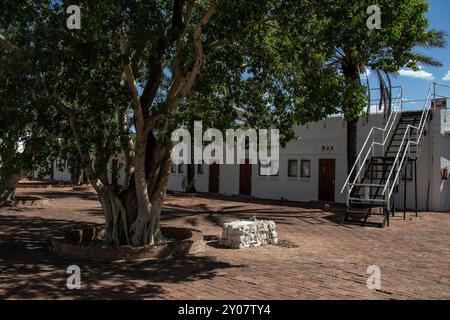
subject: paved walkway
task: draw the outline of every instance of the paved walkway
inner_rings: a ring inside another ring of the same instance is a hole
[[[100,204],[89,193],[75,192],[68,188],[42,189],[19,189],[22,194],[44,195],[53,200],[47,208],[0,208],[0,298],[67,299],[77,298],[98,299],[333,299],[450,299],[450,214],[422,213],[421,218],[405,221],[395,217],[388,229],[377,229],[337,225],[335,214],[323,211],[313,206],[263,201],[228,200],[174,195],[167,196],[163,217],[163,224],[178,226],[189,226],[203,231],[208,241],[206,253],[179,259],[125,263],[104,263],[79,261],[57,257],[49,251],[49,235],[81,225],[101,224],[103,220]],[[253,215],[258,219],[275,219],[283,246],[236,250],[217,248],[216,241],[221,232],[220,224],[228,221]],[[73,291],[66,289],[66,268],[74,263],[82,269],[82,289]],[[367,289],[367,268],[370,264],[381,267],[381,290],[371,291]]]

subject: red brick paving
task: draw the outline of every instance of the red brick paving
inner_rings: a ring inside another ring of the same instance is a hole
[[[100,224],[104,221],[99,203],[86,193],[74,192],[69,188],[41,189],[23,188],[18,193],[44,195],[53,200],[47,208],[0,208],[0,297],[11,299],[216,299],[450,299],[450,213],[421,213],[421,219],[403,221],[400,217],[392,219],[391,228],[381,229],[337,225],[336,215],[308,205],[232,199],[214,199],[204,196],[168,195],[162,223],[175,226],[188,226],[201,230],[210,241],[205,253],[179,259],[117,263],[106,263],[79,261],[58,257],[49,252],[49,237],[54,233],[81,225]],[[299,247],[270,247],[236,250],[216,248],[214,240],[221,234],[221,223],[240,218],[246,218],[253,215],[258,218],[275,220],[281,239],[289,241]],[[73,291],[66,289],[66,267],[73,264],[80,265],[82,272],[82,289]],[[378,291],[368,290],[366,285],[367,275],[366,270],[369,265],[379,265],[382,273],[382,289]]]

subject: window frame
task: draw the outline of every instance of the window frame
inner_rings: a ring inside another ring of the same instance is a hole
[[[287,163],[287,177],[290,178],[298,178],[299,176],[298,167],[298,163],[299,163],[298,159],[288,159]],[[291,175],[290,168],[291,168],[290,164],[293,162],[295,162],[295,175]]]
[[[312,161],[308,159],[302,159],[300,163],[300,174],[301,178],[311,178],[312,175],[311,170],[312,165]],[[304,169],[303,171],[304,165],[305,164],[309,164],[309,175],[304,175]]]

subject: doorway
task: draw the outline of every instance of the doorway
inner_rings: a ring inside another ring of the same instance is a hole
[[[245,164],[240,164],[240,180],[239,191],[240,195],[252,196],[251,195],[251,191],[252,191],[251,187],[252,181],[252,165],[250,164],[248,159],[247,159]]]
[[[217,164],[215,163],[209,166],[209,192],[212,193],[219,193],[220,179],[220,166]]]
[[[335,174],[336,172],[335,159],[319,159],[319,201],[335,202]]]

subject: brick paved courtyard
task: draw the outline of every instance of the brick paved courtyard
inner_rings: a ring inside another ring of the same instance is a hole
[[[73,191],[69,188],[26,188],[18,190],[20,194],[44,195],[52,200],[46,208],[0,208],[0,298],[67,299],[77,298],[98,299],[354,299],[450,299],[450,214],[421,213],[421,218],[404,221],[399,217],[393,219],[390,228],[378,229],[338,225],[336,214],[323,211],[318,206],[235,199],[214,199],[207,196],[168,195],[161,223],[176,226],[189,226],[202,231],[208,241],[207,252],[182,259],[125,263],[104,263],[79,261],[57,257],[49,252],[49,237],[56,232],[82,225],[101,224],[103,220],[100,204],[90,194]],[[271,219],[276,221],[280,239],[286,246],[269,247],[239,250],[217,248],[216,241],[221,232],[221,223],[253,215],[260,219]],[[82,272],[82,290],[69,291],[66,287],[66,268],[73,264],[80,265]],[[379,265],[382,273],[382,290],[369,292],[366,285],[368,265]]]

